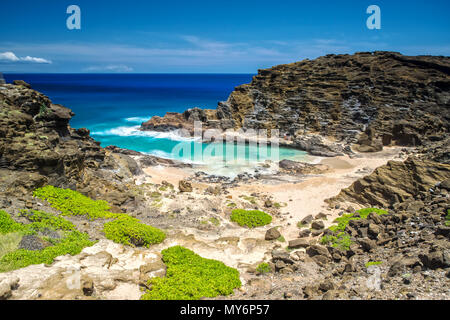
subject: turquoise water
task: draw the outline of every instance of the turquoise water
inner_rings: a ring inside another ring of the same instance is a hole
[[[301,159],[306,153],[297,150],[286,148],[273,149],[269,147],[263,147],[228,144],[206,144],[190,139],[183,138],[175,133],[164,133],[145,131],[139,131],[140,124],[155,115],[162,116],[168,111],[181,112],[188,108],[197,107],[214,109],[219,101],[225,100],[235,87],[251,81],[253,75],[247,74],[4,74],[7,83],[19,78],[31,84],[33,88],[47,95],[54,102],[71,108],[76,115],[71,121],[71,126],[76,128],[85,127],[89,129],[93,138],[101,142],[102,147],[112,145],[166,158],[201,164],[217,173],[241,172],[269,159],[275,160],[279,159]]]

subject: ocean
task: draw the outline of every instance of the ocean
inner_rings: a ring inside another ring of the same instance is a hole
[[[7,83],[17,80],[23,80],[31,84],[32,88],[45,94],[55,103],[63,105],[71,109],[75,114],[70,123],[73,128],[85,127],[89,129],[93,138],[101,142],[102,147],[112,145],[166,158],[190,162],[204,162],[217,173],[242,172],[252,162],[263,162],[267,155],[271,155],[270,149],[261,151],[259,147],[244,146],[245,156],[236,150],[231,151],[238,157],[232,163],[223,159],[225,152],[210,152],[200,159],[194,158],[192,152],[174,152],[174,148],[179,151],[181,142],[184,151],[187,147],[193,150],[199,147],[203,150],[209,150],[208,145],[189,139],[183,138],[173,133],[163,133],[138,130],[141,123],[156,115],[162,116],[167,112],[182,112],[188,108],[197,107],[205,109],[216,109],[218,101],[225,101],[236,86],[251,82],[253,74],[3,74]],[[280,159],[299,159],[306,153],[288,148],[278,148]],[[236,149],[235,145],[224,144],[224,148]]]

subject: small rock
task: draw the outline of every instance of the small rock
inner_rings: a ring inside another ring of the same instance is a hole
[[[265,240],[269,240],[267,241],[278,239],[281,235],[281,234],[277,229],[275,226],[274,228],[268,229],[266,232],[265,236]]]
[[[179,188],[180,192],[192,192],[193,190],[191,183],[185,180],[180,180],[179,183]]]
[[[289,241],[288,247],[294,249],[303,248],[307,248],[309,246],[309,242],[307,240],[303,239],[297,239]]]
[[[315,221],[313,221],[311,225],[311,228],[315,230],[319,230],[324,229],[325,226],[323,221],[319,220]]]
[[[309,215],[307,216],[301,220],[301,224],[306,225],[310,224],[313,220],[313,216],[311,215]]]
[[[311,230],[309,229],[304,229],[299,232],[299,237],[302,238],[308,237],[311,233]]]

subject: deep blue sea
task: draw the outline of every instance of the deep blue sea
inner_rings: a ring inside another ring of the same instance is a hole
[[[15,80],[23,80],[31,84],[32,88],[45,94],[55,103],[63,105],[71,109],[76,114],[71,121],[71,126],[75,128],[85,127],[91,131],[91,136],[101,142],[101,146],[113,145],[163,157],[184,160],[191,160],[187,154],[174,154],[173,150],[183,139],[173,134],[138,131],[140,124],[155,115],[162,116],[167,112],[180,112],[193,107],[215,109],[219,101],[225,101],[236,86],[251,82],[253,75],[249,74],[4,74],[5,80],[9,83]],[[290,149],[280,148],[280,154],[282,158],[291,158],[300,156],[305,153]],[[252,150],[247,149],[247,153],[258,153],[258,149]],[[196,142],[184,140],[184,143],[196,144]],[[201,144],[204,150],[208,145]]]

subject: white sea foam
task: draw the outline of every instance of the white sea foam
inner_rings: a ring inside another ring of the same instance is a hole
[[[137,125],[133,126],[121,126],[105,130],[92,132],[93,135],[105,136],[114,135],[112,136],[130,137],[134,137],[138,136],[143,137],[147,137],[161,139],[167,139],[175,141],[194,141],[194,139],[189,137],[185,137],[181,136],[178,130],[167,132],[145,131],[139,130],[141,125]]]
[[[142,123],[147,121],[151,119],[151,116],[147,116],[149,117],[133,117],[125,118],[124,120],[128,122],[138,123]]]

